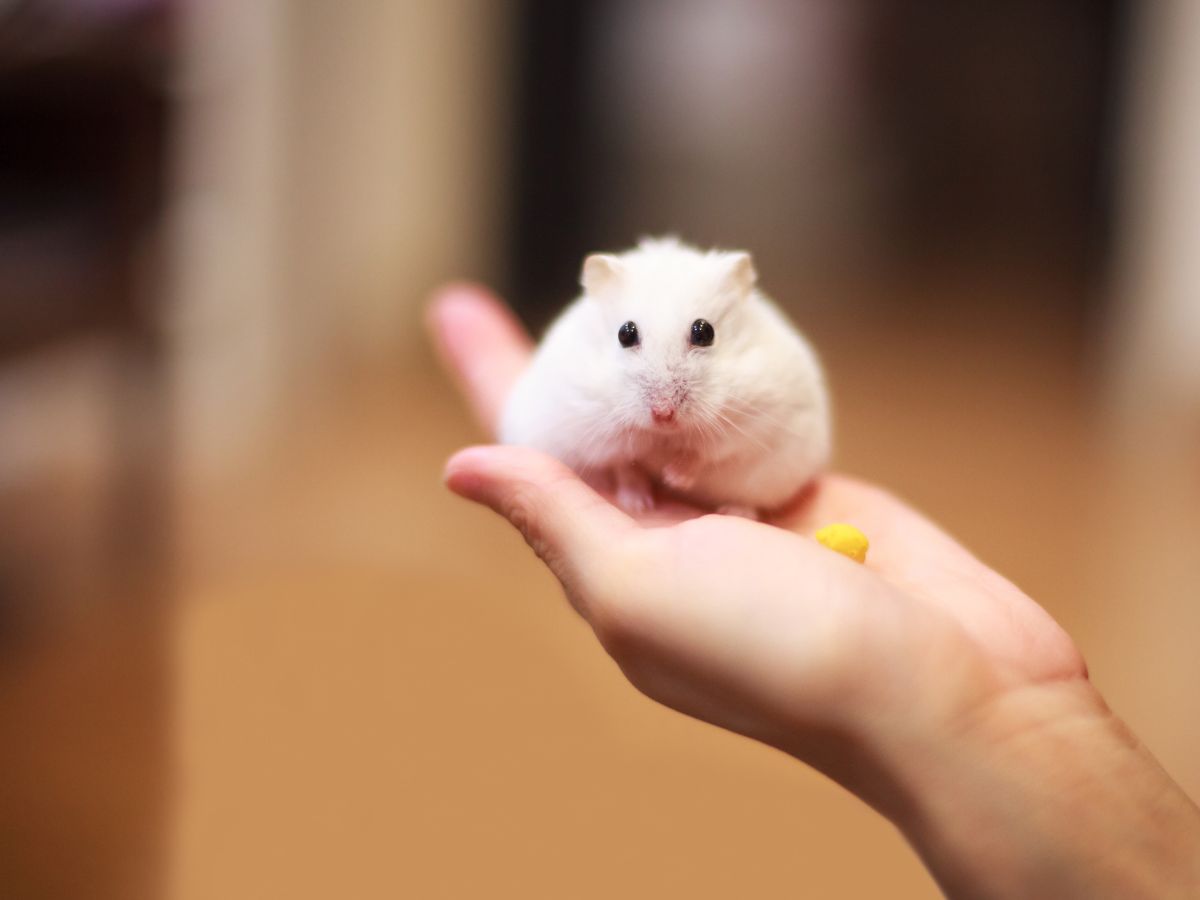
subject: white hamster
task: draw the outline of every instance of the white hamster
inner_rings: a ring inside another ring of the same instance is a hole
[[[507,402],[499,431],[502,442],[532,446],[553,455],[595,483],[609,479],[619,505],[634,513],[654,506],[653,481],[692,503],[752,517],[779,507],[799,492],[828,461],[831,439],[829,400],[821,368],[810,345],[755,286],[757,276],[749,253],[701,251],[669,238],[643,240],[636,249],[619,255],[593,254],[585,259],[580,280],[585,292],[554,321]]]

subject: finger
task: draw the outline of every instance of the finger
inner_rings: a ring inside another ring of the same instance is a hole
[[[1021,591],[990,569],[959,543],[926,517],[887,491],[874,485],[838,474],[827,474],[791,508],[783,511],[772,521],[784,527],[811,537],[817,528],[835,522],[847,522],[863,530],[870,542],[866,565],[895,585],[940,605],[946,597],[954,598],[956,614],[963,611],[963,596],[975,596],[991,607],[1000,596],[1024,609],[1033,603]],[[972,592],[963,590],[968,584],[978,589]]]
[[[528,363],[532,345],[528,336],[511,311],[487,289],[477,285],[464,283],[445,286],[433,298],[428,309],[427,320],[436,347],[444,365],[455,378],[478,420],[489,434],[495,434],[504,403],[516,379]]]
[[[961,546],[921,514],[889,492],[872,484],[840,474],[827,473],[809,485],[794,501],[771,517],[772,523],[810,536],[821,527],[836,522],[846,522],[856,526],[866,534],[873,547],[868,559],[878,562],[883,551],[890,550],[908,557],[934,555],[944,559],[947,554],[955,556],[967,553]]]
[[[574,472],[553,458],[528,448],[491,445],[469,448],[458,453],[448,461],[444,477],[449,488],[459,495],[484,504],[510,521],[568,590],[573,599],[586,595],[614,559],[620,540],[634,528],[632,520],[586,485]]]

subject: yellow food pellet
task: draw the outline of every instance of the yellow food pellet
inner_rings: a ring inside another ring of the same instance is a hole
[[[860,563],[865,562],[867,552],[869,548],[869,542],[865,535],[858,529],[851,525],[843,523],[835,523],[826,526],[817,531],[815,537],[819,543]]]

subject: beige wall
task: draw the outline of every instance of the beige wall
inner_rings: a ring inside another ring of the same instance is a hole
[[[412,351],[420,344],[419,307],[430,286],[456,275],[488,276],[494,272],[501,198],[503,127],[506,4],[467,0],[253,3],[218,0],[187,7],[173,235],[174,328],[177,340],[181,441],[185,470],[204,476],[219,473],[256,444],[263,430],[321,384],[339,360],[379,359]]]
[[[504,160],[496,155],[503,141],[506,4],[474,0],[424,0],[388,3],[356,0],[341,3],[305,2],[290,5],[287,26],[289,88],[286,131],[291,170],[285,203],[291,260],[288,280],[304,312],[318,328],[305,340],[319,347],[330,329],[349,341],[353,350],[388,354],[422,340],[410,327],[428,288],[444,279],[464,274],[487,276],[494,271]]]

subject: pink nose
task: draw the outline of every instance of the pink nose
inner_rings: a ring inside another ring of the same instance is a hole
[[[655,422],[662,424],[671,422],[675,418],[676,410],[673,406],[664,405],[660,406],[655,405],[651,410],[652,416]]]

